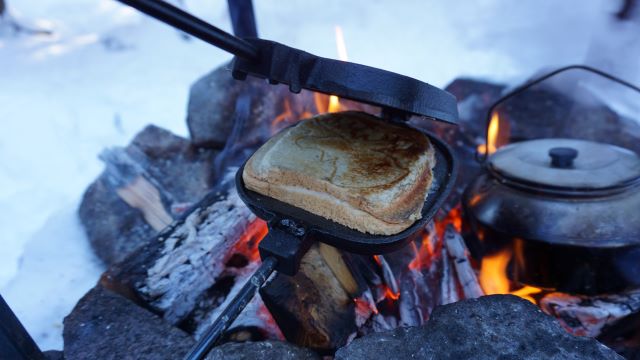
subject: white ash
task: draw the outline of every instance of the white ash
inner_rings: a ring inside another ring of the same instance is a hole
[[[187,217],[183,224],[168,238],[164,240],[163,254],[147,272],[147,279],[139,289],[140,293],[151,299],[151,305],[163,313],[165,319],[172,323],[177,323],[188,315],[195,306],[198,296],[213,285],[225,269],[225,262],[232,253],[232,248],[241,237],[241,235],[256,218],[240,200],[234,187],[230,187],[227,198],[204,209],[196,211]]]
[[[594,297],[572,295],[561,293],[552,293],[544,296],[540,301],[540,306],[544,312],[557,318],[565,329],[576,335],[582,336],[595,337],[599,335],[606,326],[615,324],[619,320],[634,313],[640,311],[640,289],[635,289],[624,293],[611,295],[594,296]]]

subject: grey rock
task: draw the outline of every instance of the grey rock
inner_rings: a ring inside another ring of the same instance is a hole
[[[45,359],[50,360],[64,360],[64,353],[61,351],[53,350],[49,350],[43,352]]]
[[[593,339],[573,336],[562,329],[555,319],[545,314],[531,303],[511,295],[492,295],[437,307],[432,314],[428,323],[424,327],[400,328],[389,332],[374,334],[357,339],[336,353],[336,359],[380,359],[401,358],[424,359],[593,359],[623,359],[618,354]]]
[[[141,131],[123,151],[137,167],[144,172],[144,176],[154,183],[161,194],[166,210],[174,217],[179,215],[172,211],[172,207],[196,203],[207,193],[214,181],[213,162],[216,152],[208,149],[196,148],[187,140],[159,127],[151,125]],[[131,252],[149,240],[156,232],[145,222],[140,211],[129,206],[116,194],[114,181],[106,170],[89,187],[84,194],[79,210],[79,216],[94,250],[98,256],[108,265],[121,261]]]
[[[64,344],[64,356],[65,360],[84,359],[172,359],[181,358],[194,346],[194,341],[187,334],[165,322],[160,318],[121,296],[101,287],[97,286],[86,294],[78,303],[70,314],[65,318],[63,334]]]
[[[308,349],[298,347],[289,343],[278,341],[264,341],[260,342],[227,343],[213,349],[206,359],[209,360],[243,360],[266,359],[292,360],[296,359],[316,360],[321,358],[316,353]]]
[[[233,79],[228,65],[223,65],[200,78],[191,86],[188,105],[187,123],[192,142],[198,146],[216,148],[222,148],[230,136],[234,125],[236,108],[240,94],[251,96],[249,116],[251,123],[260,126],[269,126],[271,122],[283,110],[282,106],[284,97],[288,94],[287,87],[269,85],[264,80],[249,76],[244,82]],[[270,132],[258,131],[268,136]],[[248,135],[244,132],[243,136]]]

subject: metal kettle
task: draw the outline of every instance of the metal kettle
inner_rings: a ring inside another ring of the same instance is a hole
[[[502,147],[486,158],[484,172],[469,185],[463,195],[464,236],[472,254],[477,259],[508,248],[512,255],[507,275],[513,280],[523,284],[565,292],[590,295],[617,292],[634,287],[640,287],[640,158],[635,152],[613,145],[585,140],[561,138],[545,138],[518,142]]]

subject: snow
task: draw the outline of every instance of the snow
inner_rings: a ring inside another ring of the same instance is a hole
[[[0,239],[0,291],[43,349],[62,349],[62,320],[86,290],[93,286],[104,268],[91,252],[75,212],[84,190],[103,168],[96,155],[107,146],[124,145],[146,124],[153,123],[186,136],[185,113],[189,85],[202,74],[229,60],[231,56],[196,39],[186,40],[176,31],[112,0],[7,0],[11,15],[23,24],[52,30],[53,36],[13,35],[0,29],[0,123],[0,208],[4,209],[0,222],[3,235]],[[334,0],[293,0],[281,1],[255,0],[259,35],[320,55],[335,58],[334,25],[342,25],[351,61],[391,70],[442,86],[461,74],[513,83],[542,68],[583,61],[588,54],[594,62],[601,60],[598,49],[604,42],[591,40],[609,26],[611,7],[605,0],[580,1],[530,0],[521,1],[493,0],[466,2],[409,0],[401,2],[362,0],[348,2]],[[189,11],[226,30],[230,29],[225,0],[188,1],[183,5]],[[624,50],[605,42],[609,56]]]

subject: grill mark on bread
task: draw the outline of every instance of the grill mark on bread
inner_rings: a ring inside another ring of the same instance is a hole
[[[345,121],[345,116],[337,113],[336,118],[323,121],[318,121],[309,125],[307,131],[294,137],[294,143],[301,148],[316,148],[313,146],[307,147],[303,145],[304,141],[310,139],[311,142],[321,143],[326,146],[349,154],[353,160],[347,163],[352,166],[342,175],[344,178],[339,185],[347,188],[370,189],[370,192],[391,188],[404,179],[410,172],[409,166],[426,151],[429,144],[424,136],[409,136],[405,129],[395,125],[387,124],[390,128],[395,128],[399,133],[375,131],[381,120],[361,116],[355,126],[347,126],[349,137],[335,128],[328,126],[329,123],[338,124],[339,128],[346,128],[339,123]],[[382,175],[390,171],[399,169],[404,170],[393,178],[382,184],[376,185],[349,185],[349,183],[357,184],[361,178],[376,175]],[[334,136],[326,136],[314,137],[313,129],[320,127]],[[335,184],[337,169],[336,162],[338,158],[333,158],[333,168],[328,180]],[[362,151],[349,140],[356,140],[366,145],[364,147],[372,151]],[[378,136],[372,140],[371,136]],[[321,150],[323,155],[325,150]]]
[[[253,155],[247,163],[243,176],[247,188],[297,206],[358,230],[378,234],[391,234],[399,232],[421,217],[421,208],[432,180],[431,169],[434,165],[433,149],[426,135],[414,129],[385,122],[370,115],[356,112],[346,112],[319,116],[305,121],[276,135]],[[336,204],[332,205],[327,200],[327,196],[335,198]],[[353,211],[347,211],[344,204],[349,204]],[[321,200],[318,194],[326,194]]]

